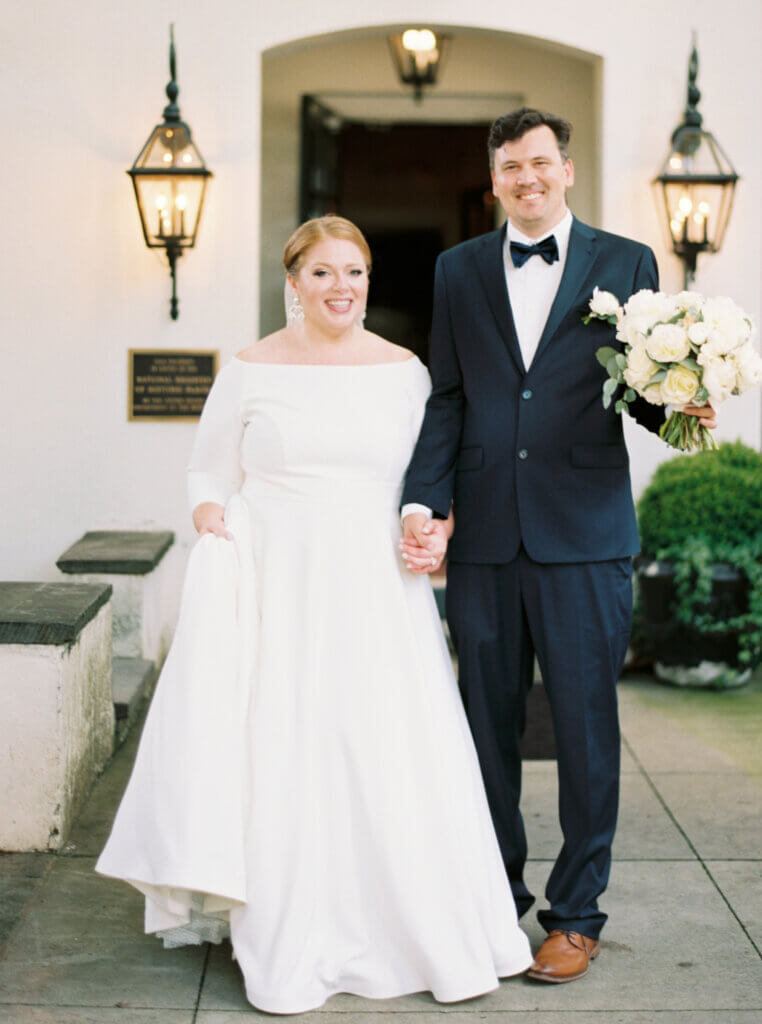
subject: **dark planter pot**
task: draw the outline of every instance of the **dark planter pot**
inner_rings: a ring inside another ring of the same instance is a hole
[[[677,620],[674,613],[676,599],[675,568],[672,563],[640,560],[636,568],[642,623],[653,652],[655,673],[661,680],[677,684],[725,688],[743,684],[750,676],[750,670],[739,662],[738,634],[731,632],[720,634],[705,634]],[[749,584],[747,577],[731,565],[719,564],[712,566],[713,584],[711,598],[705,609],[715,618],[728,619],[747,612]]]

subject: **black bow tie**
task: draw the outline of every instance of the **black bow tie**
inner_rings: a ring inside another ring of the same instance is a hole
[[[540,255],[547,264],[551,264],[559,259],[558,246],[554,235],[550,235],[538,243],[531,245],[527,245],[514,241],[510,241],[510,253],[513,264],[516,268],[521,268],[532,255]]]

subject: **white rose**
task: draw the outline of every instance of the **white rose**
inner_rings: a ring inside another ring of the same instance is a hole
[[[641,393],[643,398],[651,404],[658,405],[662,405],[667,404],[662,394],[661,383],[656,383],[645,388]]]
[[[664,403],[682,407],[690,403],[701,385],[697,374],[685,366],[677,366],[669,370],[666,377],[661,383],[661,396]]]
[[[627,357],[627,366],[624,372],[624,377],[628,386],[639,392],[643,390],[652,376],[660,368],[649,357],[644,344],[632,346]]]
[[[688,335],[689,339],[692,343],[700,346],[704,344],[709,336],[710,330],[709,325],[701,321],[691,325],[688,330]]]
[[[703,367],[702,384],[709,394],[709,401],[712,406],[716,407],[732,394],[736,387],[737,372],[735,362],[731,359],[715,358]]]
[[[730,299],[724,296],[706,300],[702,309],[702,318],[718,348],[724,354],[728,353],[739,347],[751,337],[751,324],[741,309]]]
[[[753,347],[751,343],[747,343],[733,353],[733,359],[737,376],[737,387],[739,394],[762,384],[762,359]]]
[[[658,324],[653,330],[646,343],[648,355],[654,360],[665,363],[678,362],[687,357],[691,351],[687,333],[684,328],[676,324]]]
[[[620,306],[617,298],[610,292],[601,290],[596,286],[589,304],[591,312],[599,316],[605,317],[613,315],[617,317],[620,313]]]

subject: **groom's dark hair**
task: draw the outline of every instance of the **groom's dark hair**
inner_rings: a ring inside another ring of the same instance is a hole
[[[562,117],[533,108],[523,107],[496,119],[490,129],[488,140],[488,148],[490,167],[494,166],[494,153],[506,142],[511,142],[519,139],[532,129],[544,125],[550,128],[555,135],[559,150],[564,161],[568,158],[568,145],[572,129],[571,123]]]

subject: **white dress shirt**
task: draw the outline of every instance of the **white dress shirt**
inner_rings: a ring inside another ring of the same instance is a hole
[[[567,257],[572,218],[571,212],[567,209],[561,221],[550,231],[536,239],[528,238],[508,221],[504,249],[504,266],[507,289],[525,369],[529,369],[537,348],[563,273]],[[555,235],[560,258],[549,265],[540,255],[531,256],[521,268],[514,267],[510,255],[510,241],[516,241],[530,246],[551,235]],[[409,503],[403,506],[400,518],[419,511],[431,517],[432,509],[417,503]]]
[[[504,245],[504,265],[507,289],[525,370],[529,370],[561,281],[567,257],[572,219],[572,213],[567,209],[563,218],[554,228],[538,238],[530,238],[520,232],[509,220]],[[514,267],[510,254],[510,243],[514,241],[526,245],[536,244],[554,234],[558,247],[559,259],[548,265],[540,255],[533,255],[520,267]]]

